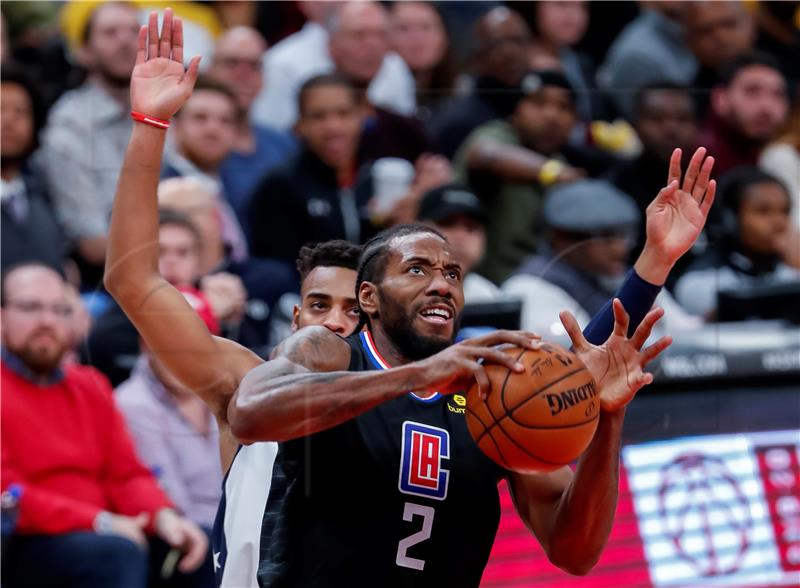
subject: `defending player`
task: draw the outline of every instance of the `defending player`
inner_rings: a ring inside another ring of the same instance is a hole
[[[448,476],[451,490],[462,499],[443,499],[438,520],[398,498],[399,439],[391,428],[375,427],[369,445],[363,442],[359,418],[373,419],[378,410],[390,410],[395,401],[409,401],[415,415],[427,407],[440,410],[445,401],[435,394],[419,405],[405,390],[435,388],[444,393],[464,386],[468,379],[477,376],[487,390],[478,357],[508,365],[509,359],[489,346],[506,341],[531,347],[530,334],[500,333],[448,349],[431,358],[376,374],[316,373],[312,372],[382,365],[374,349],[398,363],[424,356],[451,339],[462,300],[457,267],[452,264],[445,241],[431,232],[403,229],[411,232],[376,244],[377,250],[364,256],[359,302],[370,317],[370,338],[346,342],[325,329],[303,329],[283,346],[281,355],[246,378],[241,405],[231,404],[229,412],[246,438],[282,439],[306,435],[330,427],[332,438],[345,431],[346,444],[321,444],[335,459],[315,460],[315,468],[305,473],[302,462],[285,461],[291,507],[303,492],[302,475],[310,473],[309,485],[323,483],[328,504],[322,509],[308,508],[284,518],[264,517],[287,524],[269,535],[263,581],[269,584],[271,572],[296,584],[298,568],[329,585],[359,585],[366,581],[425,583],[438,577],[450,585],[476,585],[496,527],[498,470],[464,443],[465,427],[456,423],[453,451],[465,446],[475,459],[454,458]],[[155,219],[155,192],[165,133],[157,125],[136,124],[121,175],[112,223],[112,238],[107,281],[151,347],[178,378],[213,404],[261,360],[242,357],[229,341],[216,340],[190,323],[198,321],[184,300],[161,281],[156,268],[155,234],[142,219]],[[630,381],[598,376],[605,410],[597,435],[574,476],[567,468],[549,476],[510,476],[521,515],[545,545],[550,558],[571,571],[584,571],[596,560],[607,537],[616,498],[616,467],[623,408],[637,388],[648,381],[639,368],[665,345],[665,341],[643,353],[638,350],[661,312],[652,311],[630,341],[624,337],[624,314],[617,303],[618,331],[601,350],[584,342],[574,323],[565,318],[577,349],[595,373],[611,349],[621,352],[633,375]],[[662,283],[674,261],[689,248],[702,227],[713,198],[714,184],[708,180],[711,158],[701,166],[704,152],[698,151],[688,169],[682,190],[678,190],[680,153],[673,160],[670,185],[656,198],[647,216],[650,247],[636,265],[638,287]],[[181,29],[168,10],[160,40],[155,15],[139,37],[140,49],[131,83],[133,108],[153,118],[168,119],[189,96],[197,71],[197,59],[183,72]],[[399,274],[398,257],[408,254],[427,258]],[[417,329],[432,330],[434,347],[420,349]],[[420,298],[438,301],[419,310],[445,317],[424,317],[410,310]],[[408,279],[430,281],[433,296],[423,292]],[[198,335],[175,345],[175,333],[188,331]],[[474,466],[484,472],[467,473],[470,499],[465,498],[463,476]],[[464,523],[480,519],[484,516],[477,542],[474,528]],[[343,464],[346,471],[325,477],[325,470]],[[415,533],[401,518],[417,525],[421,515],[425,525]],[[426,568],[419,554],[436,553]],[[596,330],[608,332],[609,321],[599,320]],[[465,509],[477,506],[480,512],[468,517]],[[163,315],[178,315],[165,326]],[[290,444],[285,444],[287,458],[292,458]],[[421,553],[407,553],[414,544]],[[320,497],[319,488],[308,496]]]

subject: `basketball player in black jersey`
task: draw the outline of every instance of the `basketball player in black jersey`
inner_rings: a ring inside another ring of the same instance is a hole
[[[603,411],[596,436],[573,473],[568,467],[548,475],[524,476],[500,470],[477,450],[449,394],[466,389],[477,379],[483,394],[491,394],[481,360],[521,369],[493,346],[503,343],[535,347],[535,335],[504,331],[451,346],[463,301],[460,266],[443,238],[428,228],[404,227],[375,240],[362,257],[356,298],[367,321],[365,332],[345,340],[321,327],[304,328],[282,345],[276,358],[266,364],[197,328],[198,319],[181,295],[164,284],[157,272],[155,192],[164,140],[164,128],[144,122],[136,123],[122,169],[112,219],[107,284],[134,321],[151,349],[185,385],[212,403],[243,382],[227,412],[233,433],[245,440],[286,440],[279,455],[282,480],[266,513],[260,583],[270,586],[478,585],[499,517],[496,482],[507,477],[520,516],[542,543],[551,561],[571,572],[584,573],[595,563],[608,537],[617,496],[618,457],[624,408],[639,388],[651,380],[640,369],[669,343],[667,339],[640,351],[661,310],[650,311],[629,339],[626,316],[619,301],[614,303],[615,333],[600,347],[587,343],[569,314],[561,316],[578,353],[596,377]],[[648,245],[634,268],[639,280],[661,285],[675,261],[691,246],[702,228],[716,188],[709,176],[713,160],[701,149],[694,155],[681,185],[680,152],[673,156],[668,186],[656,197],[647,214]],[[155,14],[140,32],[139,50],[131,84],[132,108],[150,119],[169,119],[189,97],[197,74],[198,58],[184,72],[181,23],[167,10],[160,38]],[[193,333],[194,337],[175,342],[176,333]]]

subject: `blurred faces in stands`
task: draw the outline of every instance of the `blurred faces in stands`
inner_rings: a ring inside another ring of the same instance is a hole
[[[336,66],[336,70],[358,87],[366,88],[378,72],[389,49],[389,21],[386,9],[377,2],[365,1],[361,2],[348,2],[328,21],[329,43],[330,55]]]
[[[547,0],[536,2],[533,8],[536,12],[536,23],[538,41],[548,43],[554,49],[574,46],[581,40],[586,32],[589,22],[588,3],[580,0]]]
[[[739,55],[751,49],[754,44],[756,29],[754,20],[742,1],[706,1],[687,2],[687,13],[685,23],[688,43],[696,58],[702,66],[716,69],[726,64]]]
[[[198,81],[192,95],[176,116],[173,125],[176,146],[179,152],[203,171],[214,171],[231,151],[235,141],[239,109],[236,97],[224,86],[218,85],[208,80]]]
[[[98,76],[108,85],[118,87],[127,87],[136,60],[137,40],[140,25],[136,8],[131,4],[120,2],[99,3],[90,18],[84,32],[84,43],[80,50],[79,56],[82,63],[91,73]]]
[[[779,133],[787,117],[789,108],[786,81],[771,59],[758,53],[743,56],[730,66],[729,70],[722,74],[722,84],[712,92],[711,102],[714,113],[736,133],[755,143],[767,143]]]
[[[166,281],[175,286],[189,286],[194,285],[201,275],[200,268],[201,237],[194,225],[183,214],[170,210],[162,210],[160,214],[159,237],[159,272]]]
[[[237,26],[227,31],[218,39],[212,59],[209,75],[227,85],[236,96],[240,108],[244,113],[248,113],[254,100],[261,90],[263,85],[263,66],[262,59],[267,47],[266,42],[259,32],[251,27]]]
[[[448,48],[448,39],[444,24],[439,14],[433,6],[427,2],[406,1],[394,3],[392,7],[390,37],[392,46],[405,61],[416,77],[421,72],[431,72],[444,58]]]
[[[781,253],[780,239],[788,229],[791,202],[787,190],[777,181],[762,173],[754,176],[752,180],[741,187],[737,197],[730,203],[738,220],[740,242],[746,250],[754,253],[766,255],[776,255]]]
[[[516,12],[505,7],[497,7],[486,14],[478,21],[475,31],[478,41],[476,64],[479,73],[493,78],[508,86],[517,86],[528,69],[527,48],[531,41],[531,33],[521,16]]]
[[[64,281],[58,273],[46,266],[35,264],[27,264],[10,269],[3,277],[2,292],[2,345],[20,358],[28,368],[40,375],[49,376],[60,364],[63,358],[73,345],[73,307],[68,298]]]
[[[20,84],[8,81],[4,81],[0,86],[0,157],[2,157],[2,168],[5,170],[9,168],[9,164],[18,165],[30,154],[34,146],[34,115],[32,98],[28,91]]]
[[[356,92],[347,80],[334,76],[319,77],[316,83],[302,87],[299,98],[299,119],[296,125],[296,131],[312,152],[328,166],[338,170],[354,165],[361,132],[361,114]]]
[[[566,144],[577,118],[574,92],[563,74],[556,71],[540,71],[527,74],[520,84],[522,96],[512,116],[512,123],[519,133],[525,146],[545,156],[554,155]]]
[[[663,84],[654,84],[643,89],[639,92],[635,106],[635,128],[645,151],[655,155],[658,160],[668,163],[673,150],[677,147],[683,149],[684,153],[690,153],[695,145],[698,130],[695,117],[695,106],[687,89],[680,85],[665,83]]]

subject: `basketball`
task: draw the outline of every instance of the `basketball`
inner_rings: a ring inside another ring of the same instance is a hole
[[[573,353],[556,344],[544,343],[539,350],[525,350],[514,347],[505,350],[525,366],[525,372],[515,373],[500,365],[486,365],[485,370],[493,387],[485,401],[480,398],[476,382],[467,394],[467,426],[472,437],[484,453],[503,468],[521,473],[538,473],[552,471],[573,461],[586,449],[596,431],[599,415],[599,402],[596,385],[591,374],[582,361]]]

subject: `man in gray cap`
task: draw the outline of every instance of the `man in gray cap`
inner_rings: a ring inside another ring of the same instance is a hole
[[[522,328],[535,330],[545,336],[559,334],[563,332],[552,320],[562,310],[570,310],[581,324],[586,324],[591,316],[601,309],[608,299],[621,285],[629,268],[628,258],[636,239],[640,218],[639,210],[632,198],[605,181],[595,180],[583,180],[554,188],[545,200],[543,214],[546,231],[546,244],[540,249],[540,253],[529,258],[502,286],[503,292],[523,299]],[[665,310],[674,327],[694,326],[691,319],[663,290],[657,301]]]

